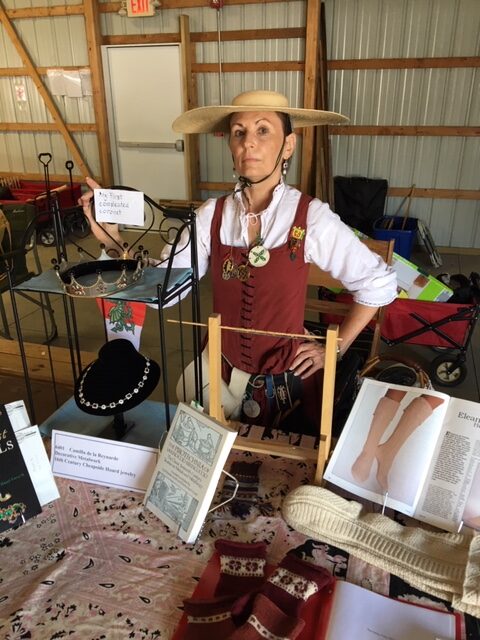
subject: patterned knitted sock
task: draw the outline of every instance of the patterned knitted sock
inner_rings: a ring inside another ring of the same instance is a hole
[[[189,599],[184,601],[184,610],[187,617],[187,625],[183,640],[211,640],[215,638],[227,638],[236,628],[232,620],[230,610],[234,599],[231,597],[224,597],[205,600],[197,600]]]
[[[303,620],[293,617],[287,615],[282,611],[267,597],[262,594],[258,594],[255,599],[252,611],[246,622],[229,636],[230,640],[257,640],[268,638],[272,639],[293,640],[299,635],[305,624]]]
[[[324,568],[305,561],[290,553],[284,557],[278,567],[268,579],[262,588],[261,593],[267,597],[286,614],[294,618],[299,618],[301,610],[306,602],[311,596],[320,591],[325,587],[331,585],[333,581],[331,574]]]
[[[219,539],[215,543],[215,547],[220,556],[220,577],[214,592],[214,596],[225,596],[229,595],[240,596],[260,588],[265,579],[266,547],[265,542],[251,543],[242,543]]]
[[[234,461],[231,466],[229,472],[236,478],[239,483],[239,487],[236,496],[226,507],[229,509],[232,516],[244,518],[250,515],[252,508],[256,506],[258,499],[259,475],[259,468],[261,465],[261,461],[252,462]],[[223,498],[226,499],[233,494],[234,484],[227,476],[223,489]]]

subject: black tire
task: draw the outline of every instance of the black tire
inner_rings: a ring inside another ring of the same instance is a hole
[[[442,386],[452,387],[461,384],[465,379],[467,375],[467,369],[464,363],[459,363],[453,356],[443,355],[434,359],[431,364],[431,373],[432,381]]]
[[[44,246],[53,246],[55,243],[55,236],[52,228],[46,227],[38,231],[37,237],[39,242]]]
[[[73,221],[71,225],[69,230],[70,234],[77,238],[81,239],[87,237],[90,232],[90,227],[86,218],[83,217],[83,219]]]

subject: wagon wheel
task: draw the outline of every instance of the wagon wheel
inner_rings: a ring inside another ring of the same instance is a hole
[[[51,246],[55,244],[55,237],[54,233],[53,228],[49,227],[43,227],[38,232],[38,239],[41,244],[45,246]]]
[[[434,359],[431,364],[431,376],[433,381],[442,386],[455,386],[463,382],[467,375],[467,369],[464,363],[460,362],[451,355],[442,355]]]

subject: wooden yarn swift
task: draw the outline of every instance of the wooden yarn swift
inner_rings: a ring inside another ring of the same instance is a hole
[[[330,453],[333,411],[338,335],[338,325],[330,325],[327,330],[325,341],[325,359],[321,415],[319,427],[319,438],[318,449],[296,446],[286,443],[267,440],[257,440],[238,436],[233,448],[262,454],[280,456],[301,460],[310,460],[316,462],[316,470],[314,480],[315,484],[321,484],[325,464]],[[208,326],[208,337],[209,379],[210,389],[209,414],[218,421],[226,423],[221,401],[221,330],[245,331],[245,328],[229,327],[221,327],[221,314],[213,314],[209,317]],[[272,335],[288,335],[305,339],[318,339],[318,336],[299,336],[288,334],[276,334],[272,332],[251,330],[252,333]]]

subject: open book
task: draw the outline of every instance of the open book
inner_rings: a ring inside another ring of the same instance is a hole
[[[237,435],[236,431],[223,425],[205,414],[180,402],[162,448],[159,459],[146,492],[145,505],[149,509],[181,538],[188,543],[194,543],[199,534],[216,490],[221,472]]]
[[[480,403],[450,397],[437,391],[391,384],[369,379],[365,379],[324,474],[325,479],[356,495],[389,507],[413,517],[449,531],[458,531],[462,523],[480,529]]]
[[[457,636],[457,623],[455,615],[444,611],[432,609],[387,597],[348,582],[336,581],[330,607],[326,629],[318,635],[326,640],[378,640],[379,638],[391,640],[454,640]]]

